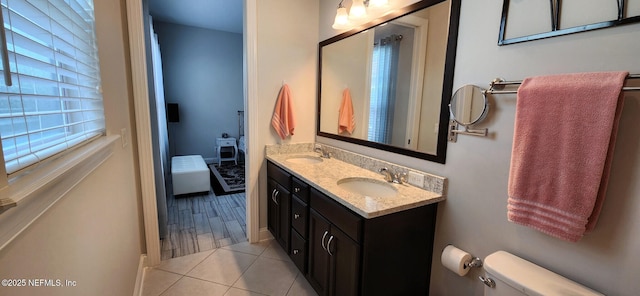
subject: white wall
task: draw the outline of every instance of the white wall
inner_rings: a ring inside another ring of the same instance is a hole
[[[491,114],[482,126],[490,129],[490,137],[484,138],[460,136],[457,143],[448,143],[447,164],[443,165],[321,138],[317,140],[418,169],[444,176],[449,179],[447,200],[439,204],[432,269],[431,295],[482,295],[483,285],[477,280],[480,270],[471,271],[466,277],[460,277],[442,267],[439,261],[440,251],[450,243],[482,258],[497,250],[509,251],[608,295],[637,295],[640,287],[637,277],[640,272],[640,259],[637,255],[640,245],[640,240],[634,227],[640,223],[640,136],[637,131],[637,120],[640,116],[640,93],[628,93],[622,116],[607,197],[596,229],[577,243],[570,243],[547,236],[536,231],[508,222],[506,217],[507,183],[512,143],[514,115],[516,99],[514,95],[498,95],[491,97]],[[633,73],[640,73],[640,24],[631,25],[501,47],[496,45],[503,0],[463,1],[455,72],[454,89],[468,83],[484,87],[497,76],[515,81],[530,76],[556,73],[617,70],[627,70]],[[321,1],[320,41],[332,36],[330,14],[335,14],[335,4]]]
[[[239,120],[237,111],[244,110],[242,79],[242,34],[233,33],[154,21],[154,28],[159,36],[160,50],[162,55],[165,96],[166,103],[179,103],[180,123],[169,123],[170,151],[175,155],[201,155],[206,159],[216,158],[216,138],[227,132],[231,137],[239,138]]]
[[[135,147],[131,144],[124,148],[116,148],[114,154],[96,170],[88,176],[10,244],[0,251],[0,279],[39,278],[69,280],[76,281],[78,286],[74,288],[10,288],[0,287],[0,295],[132,295],[140,254],[144,252],[144,244],[141,213],[141,201],[139,197]],[[124,30],[124,1],[95,1],[98,41],[108,134],[120,133],[121,127],[128,130],[127,140],[130,144],[135,137],[132,122],[132,104],[130,80]]]
[[[259,0],[257,4],[257,72],[257,83],[258,93],[257,104],[258,116],[259,136],[251,146],[264,149],[265,145],[280,143],[303,143],[313,142],[315,137],[316,109],[316,89],[318,30],[318,1],[314,0],[287,1],[283,0]],[[277,96],[284,80],[289,85],[293,101],[296,124],[294,135],[282,141],[277,135],[271,126],[271,119],[275,106]],[[261,170],[259,183],[260,201],[260,228],[266,227],[267,223],[266,164],[263,151],[260,158],[263,162]]]

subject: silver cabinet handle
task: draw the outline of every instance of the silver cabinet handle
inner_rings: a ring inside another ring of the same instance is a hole
[[[279,205],[278,198],[278,196],[280,192],[277,190],[275,191],[274,202],[277,204],[275,205]]]
[[[324,241],[327,234],[328,234],[328,231],[329,230],[325,231],[322,237],[321,244],[322,248],[326,251],[327,249],[324,244]]]
[[[299,187],[295,187],[294,190],[295,193],[299,193],[301,191]]]
[[[273,189],[271,196],[271,198],[274,203],[276,202],[275,199],[275,194],[277,191],[277,189]]]
[[[295,254],[296,256],[299,252],[299,250],[295,249],[293,251],[294,256]]]
[[[298,220],[297,219],[301,216],[298,214],[294,214],[294,219]]]
[[[329,255],[332,256],[334,255],[332,254],[330,249],[330,245],[334,237],[333,235],[331,236],[330,237],[327,243],[327,247],[326,249]]]

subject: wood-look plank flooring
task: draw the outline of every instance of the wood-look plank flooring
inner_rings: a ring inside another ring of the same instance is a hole
[[[178,257],[247,241],[246,228],[246,215],[245,192],[227,195],[216,196],[211,189],[208,194],[193,194],[175,197],[170,193],[167,198],[168,220],[168,235],[161,242],[162,260]]]

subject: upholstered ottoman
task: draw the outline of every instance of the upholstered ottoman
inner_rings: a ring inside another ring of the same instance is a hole
[[[201,155],[188,155],[186,156],[178,156],[172,157],[171,166],[173,189],[173,194],[176,195],[199,192],[208,192],[210,189],[210,174],[209,169]]]

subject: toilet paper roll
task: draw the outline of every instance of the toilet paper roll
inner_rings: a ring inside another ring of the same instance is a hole
[[[466,265],[466,263],[470,262],[472,258],[471,254],[459,249],[452,245],[447,245],[444,249],[441,256],[442,265],[460,276],[464,276],[468,273],[469,269]]]

